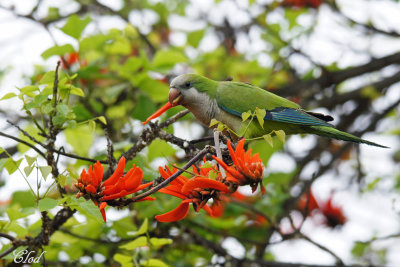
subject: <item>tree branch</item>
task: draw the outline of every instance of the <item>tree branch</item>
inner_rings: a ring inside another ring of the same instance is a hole
[[[209,146],[207,146],[203,149],[196,155],[190,160],[181,168],[177,170],[177,172],[170,176],[170,177],[149,190],[143,193],[132,198],[132,202],[137,202],[145,197],[150,195],[156,192],[170,183],[180,175],[186,170],[199,160],[201,160],[204,156],[209,150]]]

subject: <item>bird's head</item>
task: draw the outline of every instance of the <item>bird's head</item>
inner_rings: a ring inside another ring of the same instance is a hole
[[[175,105],[182,105],[184,106],[196,102],[197,98],[204,93],[212,96],[215,91],[215,82],[209,79],[199,75],[195,74],[183,74],[173,79],[170,85],[169,100],[170,104]]]
[[[200,106],[204,107],[204,100],[209,100],[209,98],[215,96],[218,83],[214,81],[199,75],[195,74],[183,74],[173,79],[170,85],[169,97],[169,101],[162,107],[148,118],[143,124],[145,124],[151,120],[160,116],[166,111],[171,108],[178,105],[182,105],[189,109],[195,106],[199,107]]]

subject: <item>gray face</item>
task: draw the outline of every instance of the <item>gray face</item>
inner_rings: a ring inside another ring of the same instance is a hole
[[[176,98],[180,97],[179,102],[174,102],[184,106],[185,106],[193,104],[197,104],[200,99],[198,98],[202,95],[194,86],[194,84],[192,75],[186,74],[177,77],[173,79],[170,85],[169,101],[172,103]]]
[[[182,92],[182,91],[190,89],[193,85],[192,77],[189,75],[186,74],[178,76],[177,77],[173,79],[170,85],[171,88],[173,88],[177,89]]]

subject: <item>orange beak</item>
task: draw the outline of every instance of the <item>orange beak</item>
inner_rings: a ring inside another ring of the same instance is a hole
[[[175,89],[176,88],[171,88],[169,92],[169,102],[168,102],[153,114],[146,119],[146,121],[142,122],[143,125],[147,124],[150,120],[154,119],[160,116],[169,109],[177,105],[179,104],[177,103],[181,100],[182,96],[180,94],[179,90]]]

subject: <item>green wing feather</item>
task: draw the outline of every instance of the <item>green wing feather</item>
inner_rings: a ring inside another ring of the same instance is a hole
[[[231,110],[241,113],[249,111],[249,110],[254,111],[255,107],[257,107],[261,109],[272,110],[279,107],[285,107],[298,109],[300,106],[293,102],[267,91],[255,86],[249,84],[238,82],[220,82],[216,94],[216,100],[218,105],[222,105],[226,107]]]
[[[316,117],[311,115],[300,109],[300,106],[293,102],[269,92],[257,87],[248,84],[235,82],[221,82],[221,83],[217,90],[216,101],[220,108],[233,115],[240,117],[243,112],[254,111],[256,107],[267,110],[264,120],[308,126],[326,126],[331,127],[330,124]]]

